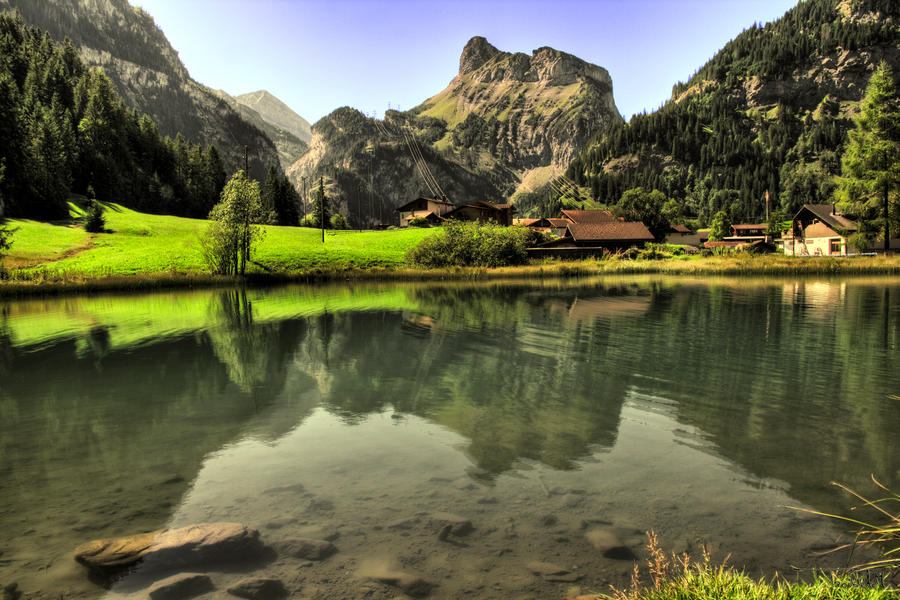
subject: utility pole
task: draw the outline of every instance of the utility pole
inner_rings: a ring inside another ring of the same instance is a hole
[[[249,169],[248,152],[249,148],[246,144],[244,150],[245,174],[249,180],[250,175],[249,174]]]
[[[320,181],[320,189],[322,189],[322,193],[320,199],[320,218],[321,224],[322,242],[324,245],[325,239],[325,196],[324,189],[321,184],[321,179]]]

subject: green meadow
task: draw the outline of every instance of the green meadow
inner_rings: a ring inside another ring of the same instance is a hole
[[[66,222],[46,223],[24,220],[10,220],[10,226],[18,229],[13,236],[13,243],[3,263],[16,279],[91,278],[174,273],[183,274],[202,274],[207,272],[198,240],[208,223],[204,220],[142,213],[114,204],[107,205],[105,233],[87,234],[79,222],[80,210],[72,204],[73,219]],[[388,268],[402,264],[406,250],[434,231],[429,229],[412,229],[385,231],[326,231],[324,244],[319,230],[295,227],[265,226],[265,235],[255,253],[251,272],[304,273],[326,270],[330,272],[354,269]]]

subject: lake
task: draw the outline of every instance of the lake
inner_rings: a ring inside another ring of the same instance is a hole
[[[695,279],[648,276],[559,281],[446,284],[375,284],[60,297],[0,302],[0,584],[14,583],[32,598],[147,596],[142,587],[157,576],[138,571],[112,582],[97,580],[73,560],[73,549],[86,541],[209,522],[239,522],[257,529],[267,546],[299,537],[330,538],[337,552],[324,560],[302,560],[274,553],[262,562],[208,567],[217,595],[247,574],[278,577],[295,598],[397,598],[402,593],[369,577],[390,569],[412,573],[435,585],[429,598],[555,598],[627,585],[635,561],[597,547],[597,531],[643,559],[647,531],[655,531],[663,549],[699,557],[703,549],[756,575],[809,576],[811,569],[844,565],[846,553],[819,555],[847,538],[847,526],[788,506],[846,514],[854,500],[829,482],[873,494],[872,473],[887,486],[900,489],[900,283],[895,278],[821,279]],[[446,512],[472,522],[472,532],[445,531]],[[534,562],[552,563],[569,573],[560,578],[535,573]]]

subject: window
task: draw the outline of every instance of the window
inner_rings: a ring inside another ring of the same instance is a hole
[[[840,239],[832,239],[830,242],[830,255],[841,255],[841,250],[842,245]]]

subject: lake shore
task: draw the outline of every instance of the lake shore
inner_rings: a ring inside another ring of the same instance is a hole
[[[166,289],[233,287],[237,285],[260,287],[283,284],[346,281],[459,281],[585,277],[607,275],[642,274],[684,275],[693,277],[716,276],[845,276],[900,274],[900,256],[852,257],[801,257],[740,255],[656,260],[623,260],[615,259],[572,261],[557,261],[501,268],[463,267],[436,269],[423,269],[400,266],[390,267],[348,268],[337,265],[301,270],[271,270],[258,266],[243,278],[210,275],[206,273],[169,271],[129,274],[99,274],[74,270],[46,272],[32,272],[23,278],[12,270],[6,280],[0,280],[0,297]]]

